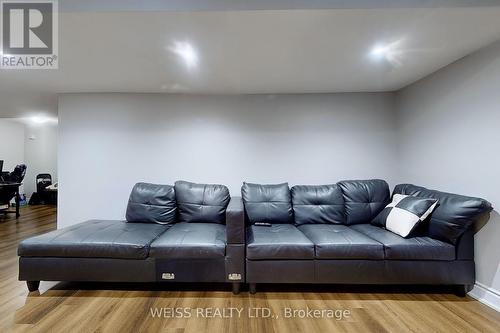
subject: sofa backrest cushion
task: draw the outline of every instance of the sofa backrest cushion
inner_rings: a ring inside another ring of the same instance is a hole
[[[291,187],[291,193],[295,223],[296,225],[311,224],[323,224],[328,223],[337,224],[341,224],[345,223],[345,213],[344,200],[342,191],[338,185],[334,184],[330,185],[299,185]]]
[[[225,224],[225,215],[226,209],[230,200],[230,196],[228,188],[224,185],[206,184],[199,184],[183,181],[177,181],[175,184],[175,191],[178,210],[178,222],[199,222],[218,223]]]
[[[176,200],[174,187],[170,185],[164,185],[144,183],[136,183],[130,194],[126,214],[126,218],[127,222],[141,222],[165,224],[173,224],[176,220]]]
[[[469,229],[480,216],[491,211],[492,209],[491,203],[483,199],[432,190],[422,187],[409,184],[400,184],[395,187],[393,193],[409,195],[427,198],[433,198],[438,200],[438,205],[430,216],[430,220],[422,225],[419,231],[432,238],[447,242],[455,245],[457,241],[463,233]]]
[[[251,224],[258,223],[269,223],[273,224],[288,223],[293,223],[293,214],[290,190],[287,183],[267,185],[255,184],[244,182],[241,191],[246,213],[249,221]]]
[[[345,203],[346,217],[346,224],[350,225],[355,224],[368,223],[379,214],[390,201],[390,192],[388,184],[384,180],[376,179],[370,180],[348,180],[339,182],[338,184],[342,190]]]

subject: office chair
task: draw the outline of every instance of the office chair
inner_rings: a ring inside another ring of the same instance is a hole
[[[23,181],[26,174],[26,170],[27,168],[25,164],[20,164],[15,167],[13,171],[7,174],[3,177],[5,182],[11,182],[20,183]]]
[[[45,173],[36,175],[36,191],[31,197],[29,205],[44,204],[54,204],[54,194],[46,189],[48,186],[52,185],[52,179],[51,174]]]
[[[36,177],[36,185],[37,193],[42,194],[45,190],[46,192],[46,187],[52,185],[52,179],[51,174],[45,173],[41,174],[38,174]]]
[[[10,205],[10,201],[15,198],[17,189],[16,187],[6,186],[0,188],[0,212],[5,213],[9,213],[8,209]],[[27,167],[23,164],[17,165],[13,171],[4,175],[3,178],[5,182],[9,182],[20,183],[22,182],[25,176]],[[16,211],[18,212],[18,207],[16,207]]]
[[[0,189],[0,212],[9,208],[11,200],[15,197],[16,193],[16,189],[13,187],[3,187],[1,188]]]

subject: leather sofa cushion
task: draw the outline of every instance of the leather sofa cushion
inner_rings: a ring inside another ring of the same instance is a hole
[[[291,187],[291,194],[295,221],[295,225],[299,225],[315,223],[345,223],[345,214],[344,201],[342,191],[338,185],[334,184],[332,185],[299,185]]]
[[[384,229],[368,224],[353,225],[351,228],[383,244],[386,259],[401,260],[455,260],[455,246],[429,237],[415,237],[407,239]]]
[[[400,184],[395,187],[394,192],[395,193],[420,197],[438,199],[438,205],[431,215],[429,223],[423,224],[423,228],[419,228],[416,231],[433,238],[455,244],[465,231],[471,227],[481,215],[488,213],[492,210],[491,203],[483,199],[442,192],[428,189],[423,187],[407,184]]]
[[[144,259],[148,256],[150,245],[155,239],[170,227],[151,223],[127,223],[124,221],[114,221],[92,220],[23,240],[19,245],[18,250],[18,256],[41,257],[67,257],[100,258]]]
[[[384,260],[384,249],[382,244],[363,234],[354,230],[348,226],[343,225],[321,224],[308,224],[297,227],[301,232],[315,244],[315,259],[365,259]]]
[[[346,224],[351,225],[353,224],[368,223],[382,211],[385,206],[390,202],[390,193],[388,185],[384,180],[374,179],[372,180],[354,180],[342,181],[338,183],[343,193],[345,203],[346,215]]]
[[[175,191],[178,209],[178,222],[218,223],[225,224],[225,212],[230,200],[230,196],[228,188],[223,185],[203,184],[199,184],[182,181],[175,182]]]
[[[175,223],[176,215],[176,204],[174,187],[170,185],[161,185],[145,183],[137,183],[132,190],[129,199],[126,214],[126,220],[129,222],[146,222],[164,224],[171,224]]]
[[[314,244],[300,231],[294,225],[288,224],[275,224],[269,227],[253,225],[248,228],[247,237],[247,259],[254,260],[258,260],[273,259],[277,260],[282,259],[314,259]]]
[[[188,223],[184,222],[175,224],[159,237],[151,244],[150,257],[155,258],[180,258],[185,259],[190,258],[195,259],[220,258],[225,256],[226,240],[225,226],[217,223]]]
[[[268,185],[253,184],[244,182],[241,191],[246,213],[250,223],[262,222],[269,223],[293,223],[293,214],[290,191],[287,183]]]

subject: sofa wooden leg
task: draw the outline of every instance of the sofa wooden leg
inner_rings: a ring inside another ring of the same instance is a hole
[[[232,290],[233,294],[237,295],[238,294],[240,293],[240,283],[236,282],[233,282],[232,285]]]
[[[29,292],[33,292],[38,290],[40,283],[40,281],[26,281]]]
[[[249,290],[250,294],[255,294],[256,292],[256,283],[250,283],[249,286]]]

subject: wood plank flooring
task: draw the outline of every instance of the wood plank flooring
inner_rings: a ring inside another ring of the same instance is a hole
[[[441,290],[385,287],[333,286],[261,286],[256,296],[244,291],[239,295],[233,295],[226,285],[175,285],[147,284],[88,284],[42,282],[39,292],[29,294],[24,282],[17,281],[18,268],[17,243],[27,237],[55,229],[56,215],[55,207],[23,207],[18,223],[12,216],[0,218],[0,332],[195,332],[423,332],[500,332],[500,314],[469,297],[461,298]],[[306,315],[307,308],[318,310],[320,318],[299,318]],[[294,311],[295,318],[287,318],[288,311]],[[350,311],[349,316],[343,311]]]

